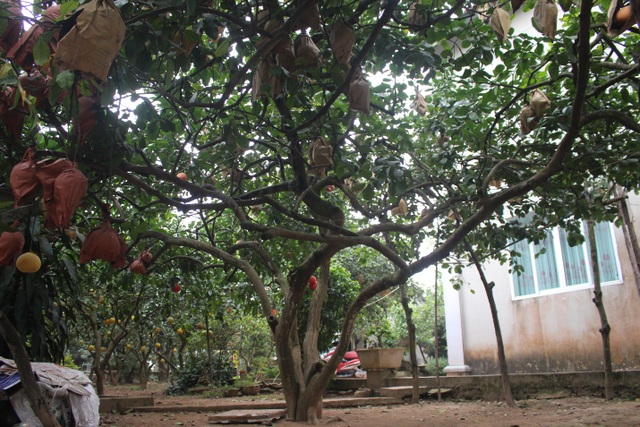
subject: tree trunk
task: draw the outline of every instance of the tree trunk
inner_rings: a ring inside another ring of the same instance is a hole
[[[53,415],[47,400],[42,389],[39,387],[32,369],[29,357],[25,348],[22,339],[17,331],[3,312],[0,312],[0,332],[7,344],[11,352],[19,374],[22,386],[33,412],[43,425],[47,427],[59,427],[60,425]]]
[[[440,383],[439,360],[439,346],[438,323],[438,281],[439,277],[438,270],[438,263],[435,266],[435,274],[434,301],[434,351],[435,361],[437,397],[439,402],[443,401],[442,400],[442,396]]]
[[[208,368],[208,375],[209,387],[213,387],[213,363],[212,358],[211,341],[211,337],[209,331],[208,315],[205,311],[205,324],[207,348]]]
[[[496,303],[493,294],[494,282],[488,282],[485,276],[481,265],[473,249],[466,239],[463,240],[466,248],[469,253],[482,281],[489,304],[497,342],[498,358],[499,367],[505,403],[510,407],[517,407],[513,396],[508,373],[508,368],[501,331]]]
[[[601,323],[600,331],[602,339],[604,356],[605,392],[605,398],[610,401],[614,396],[612,359],[610,341],[610,334],[611,328],[608,322],[605,308],[603,302],[603,295],[602,293],[596,240],[593,220],[587,220],[588,237],[590,246],[591,261],[594,281],[594,296],[593,301],[598,311]]]
[[[139,371],[139,381],[141,388],[146,390],[147,389],[150,370],[147,368],[146,363],[141,363]]]
[[[411,365],[412,381],[412,403],[419,403],[420,393],[419,374],[418,369],[416,351],[415,326],[412,320],[412,310],[409,305],[409,302],[406,290],[406,284],[400,285],[401,295],[401,302],[404,309],[409,338],[409,349]]]
[[[314,375],[320,372],[322,366],[320,362],[318,346],[317,346],[320,329],[321,315],[324,302],[328,291],[330,276],[330,260],[320,266],[317,282],[317,286],[312,295],[307,322],[306,332],[303,341],[303,366],[306,388],[311,381]],[[307,420],[313,423],[317,423],[322,416],[322,393],[316,393],[304,401],[306,405]]]
[[[632,268],[634,273],[635,282],[638,293],[640,296],[640,247],[634,225],[632,221],[628,206],[626,195],[620,187],[617,187],[616,194],[619,199],[618,204],[618,211],[623,223],[622,228],[624,235],[627,248],[630,255]]]
[[[101,339],[98,333],[96,336],[97,338],[96,340],[93,369],[96,375],[96,391],[99,396],[103,396],[105,393],[105,372],[104,368],[100,362],[101,350]]]
[[[100,397],[101,396],[105,395],[105,371],[101,368],[99,364],[95,364],[93,369],[96,375],[96,387],[97,393]]]

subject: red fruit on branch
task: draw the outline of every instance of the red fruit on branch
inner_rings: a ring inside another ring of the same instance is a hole
[[[311,276],[309,280],[308,285],[309,287],[312,291],[316,289],[317,285],[317,280],[315,276]]]
[[[177,293],[181,291],[181,285],[178,283],[177,283],[172,286],[172,291],[175,293]]]

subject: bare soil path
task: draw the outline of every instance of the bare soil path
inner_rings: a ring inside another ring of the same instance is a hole
[[[414,404],[387,406],[375,406],[335,409],[325,409],[320,423],[334,427],[376,427],[435,426],[441,427],[456,426],[507,427],[543,426],[566,427],[591,426],[640,426],[640,396],[634,400],[620,400],[608,401],[598,398],[575,397],[555,399],[518,400],[518,408],[509,408],[500,402],[464,401],[445,400],[441,402],[429,400]],[[126,427],[149,426],[157,427],[196,426],[218,425],[208,423],[210,413],[204,412],[167,412],[149,413],[103,414],[100,426]],[[146,391],[120,387],[109,389],[109,395],[154,395],[156,407],[208,405],[212,399],[192,396],[164,396],[158,386]],[[308,425],[279,419],[273,424],[283,427]],[[240,400],[251,401],[251,397],[217,399],[222,401],[236,402]],[[266,400],[282,398],[276,395],[260,396],[252,399]]]

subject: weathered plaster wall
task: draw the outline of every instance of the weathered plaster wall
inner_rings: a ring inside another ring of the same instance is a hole
[[[494,291],[510,373],[564,372],[601,370],[603,365],[603,354],[599,315],[592,301],[592,288],[512,301],[509,275],[505,266],[500,266],[497,262],[484,265],[487,279],[496,282]],[[604,286],[603,297],[611,329],[611,341],[614,370],[640,369],[640,299],[631,269],[622,231],[616,230],[616,236],[624,283]],[[460,290],[460,297],[465,363],[472,368],[471,374],[484,374],[497,373],[497,346],[487,298],[477,273],[474,269],[467,269],[464,273],[464,279],[467,285]],[[637,198],[632,201],[633,206],[639,203]]]

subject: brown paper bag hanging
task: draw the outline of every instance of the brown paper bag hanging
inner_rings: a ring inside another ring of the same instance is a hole
[[[349,109],[355,111],[363,112],[368,115],[370,114],[370,86],[369,82],[361,78],[354,81],[350,84],[347,96],[349,103]]]
[[[538,89],[535,89],[530,96],[529,105],[534,111],[536,116],[539,118],[551,107],[551,103],[548,97],[542,92]]]
[[[143,262],[140,258],[138,258],[131,263],[129,268],[131,272],[138,274],[144,275],[148,275],[149,274],[147,269]]]
[[[20,19],[22,16],[20,2],[15,0],[0,0],[4,3],[3,7],[8,11],[8,18],[2,19],[6,21],[6,25],[4,30],[0,36],[0,51],[7,52],[19,41],[22,28],[22,20]]]
[[[280,53],[276,54],[275,59],[276,57],[276,63],[279,65],[289,73],[293,73],[297,70],[296,57],[292,46],[290,50],[283,52],[285,53]]]
[[[11,60],[14,64],[19,66],[28,71],[32,69],[34,64],[33,51],[37,39],[46,31],[51,30],[54,26],[54,21],[61,17],[61,9],[60,5],[55,5],[46,9],[42,15],[40,22],[36,23],[23,33],[18,42],[11,48],[7,54],[7,58]],[[57,30],[49,42],[49,47],[52,53],[56,51],[59,30]]]
[[[59,158],[61,159],[48,159],[42,160],[36,163],[36,174],[39,181],[43,188],[43,198],[44,202],[49,203],[53,201],[54,183],[56,178],[64,171],[73,167],[72,162],[66,159]]]
[[[21,139],[25,118],[27,113],[20,108],[20,103],[15,109],[14,107],[15,95],[21,96],[20,95],[17,87],[8,87],[3,90],[0,90],[0,120],[7,130],[10,135],[17,140]]]
[[[24,235],[20,232],[11,232],[5,231],[0,233],[0,266],[8,266],[13,265],[16,259],[21,253],[25,242]]]
[[[21,161],[13,167],[10,176],[10,183],[14,199],[14,206],[18,207],[24,200],[32,197],[40,187],[40,183],[37,178],[35,164],[35,149],[31,146],[25,153]]]
[[[124,39],[125,31],[125,26],[119,11],[112,0],[93,0],[77,9],[82,12],[77,16],[75,25],[70,30],[59,42],[54,61],[62,69],[72,69],[86,73],[102,81],[106,80],[110,67],[118,52]]]
[[[533,18],[541,33],[552,39],[555,37],[557,25],[557,20],[558,10],[557,6],[553,0],[538,0],[535,6]]]
[[[296,38],[295,45],[295,52],[296,58],[301,58],[305,64],[309,67],[313,67],[319,65],[321,57],[321,53],[319,49],[315,44],[311,38],[311,37],[305,34],[302,34]]]
[[[257,70],[254,73],[252,84],[252,102],[262,97],[276,97],[282,93],[282,87],[280,79],[272,73],[272,68],[276,65],[269,57],[260,63]]]
[[[414,108],[416,112],[422,116],[426,116],[427,107],[427,103],[423,95],[419,93],[417,93],[414,102]]]
[[[319,8],[317,3],[314,3],[312,6],[308,7],[304,13],[300,17],[295,29],[302,29],[311,28],[317,30],[321,29],[321,24]],[[296,0],[296,7],[297,7],[306,0]]]
[[[612,0],[608,12],[608,18],[606,26],[608,30],[608,35],[611,37],[615,37],[621,34],[638,22],[640,22],[640,6],[633,0],[629,4],[625,5],[623,0]]]
[[[76,138],[77,143],[81,145],[85,142],[86,138],[97,124],[97,118],[96,113],[100,108],[99,102],[92,97],[82,96],[78,98],[78,113],[72,117],[73,129],[73,133]]]
[[[401,216],[406,215],[408,212],[408,207],[406,202],[402,197],[399,201],[398,206],[391,209],[391,211],[392,215],[396,215]]]
[[[74,165],[73,167],[64,171],[58,176],[54,182],[53,197],[53,209],[51,213],[47,204],[47,213],[46,226],[51,228],[64,229],[69,227],[71,219],[76,210],[80,205],[88,189],[88,181],[84,174]]]
[[[127,265],[125,255],[128,248],[122,237],[112,228],[108,219],[98,227],[92,230],[87,236],[81,248],[79,259],[81,264],[85,264],[93,260],[103,260],[109,262],[114,268],[122,268]]]
[[[417,6],[418,4],[419,3],[415,2],[410,5],[409,11],[408,22],[413,25],[419,26],[424,24],[425,20],[424,16],[417,11]]]
[[[490,20],[490,24],[492,27],[499,40],[502,42],[506,40],[511,27],[510,28],[511,23],[510,14],[505,10],[499,7],[496,7],[491,15]]]
[[[336,57],[337,61],[343,64],[348,64],[349,61],[352,55],[352,51],[355,41],[355,32],[353,28],[342,19],[340,19],[332,26],[330,34],[330,45],[335,57]]]
[[[308,148],[310,169],[308,171],[309,174],[314,174],[320,177],[325,177],[327,168],[329,168],[333,163],[332,155],[333,153],[333,148],[329,145],[324,137],[320,136],[314,139],[309,145],[309,150]]]
[[[527,105],[521,110],[520,117],[520,126],[522,134],[527,134],[534,130],[539,122],[539,118],[536,116],[535,112],[531,106]]]

